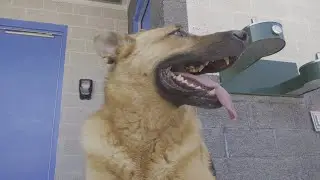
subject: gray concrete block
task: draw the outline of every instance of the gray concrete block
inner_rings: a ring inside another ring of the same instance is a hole
[[[312,129],[312,122],[308,113],[308,110],[305,104],[305,99],[301,98],[283,97],[254,96],[242,96],[236,95],[238,96],[233,96],[233,101],[247,101],[248,104],[251,103],[253,107],[252,108],[252,112],[253,116],[251,124],[250,122],[252,128],[287,128],[308,129]]]
[[[128,13],[124,10],[118,10],[110,8],[104,8],[103,11],[103,16],[106,18],[110,18],[117,19],[126,20],[128,19],[127,14]]]
[[[83,156],[73,155],[62,155],[57,157],[56,174],[70,174],[68,173],[79,174],[85,172],[85,160]]]
[[[84,123],[85,120],[88,119],[89,115],[90,115],[90,111],[85,108],[75,107],[67,107],[62,109],[61,118],[60,124],[61,123]]]
[[[74,94],[64,93],[62,98],[62,107],[64,108],[68,107],[69,108],[82,108],[98,110],[105,101],[105,98],[103,94],[93,94],[91,100],[82,100],[80,99],[78,94]]]
[[[205,143],[210,153],[213,158],[226,157],[225,146],[224,136],[222,130],[219,128],[214,128],[212,129],[203,129],[203,134],[205,141]]]
[[[68,139],[61,138],[60,140],[59,138],[59,144],[58,148],[60,149],[59,152],[59,153],[63,153],[63,155],[84,155],[84,149],[83,151],[82,147],[80,143],[80,140]]]
[[[305,180],[319,180],[320,178],[320,156],[312,157],[313,156],[309,157],[305,157],[301,158],[302,170],[302,179]]]
[[[300,180],[319,180],[320,178],[320,172],[309,172],[306,174],[302,174],[302,177],[301,175]]]
[[[306,155],[314,155],[319,156],[320,154],[320,134],[313,131],[311,130],[309,131],[305,130],[307,131],[302,131],[300,132],[302,137],[303,143],[304,141],[304,145],[306,148]]]
[[[70,62],[71,66],[66,66],[64,70],[65,77],[72,79],[78,80],[82,78],[91,79],[95,81],[103,81],[105,78],[107,74],[107,70],[106,66],[102,65],[103,61],[101,61],[97,58],[94,58],[98,60],[93,63],[95,64],[90,65],[90,59],[86,61],[81,61],[81,59],[78,61],[72,57],[72,53],[70,56]],[[101,64],[96,64],[100,61]],[[90,56],[86,56],[86,57],[90,57]],[[91,57],[95,57],[93,56],[91,56]]]
[[[65,121],[63,122],[68,123],[81,123],[81,124],[90,116],[92,112],[91,109],[89,109],[85,107],[65,107],[62,111],[62,117]]]
[[[291,158],[284,159],[270,158],[266,159],[258,158],[251,158],[244,157],[240,158],[222,159],[217,159],[214,161],[217,172],[217,177],[219,180],[223,179],[224,180],[234,179],[245,180],[251,179],[256,180],[299,180],[301,173],[300,173],[302,168],[299,159]]]
[[[250,124],[252,128],[287,128],[291,129],[295,128],[295,119],[299,119],[300,117],[300,111],[301,105],[293,104],[288,104],[268,103],[256,103],[252,104],[252,110],[253,116],[252,121]]]
[[[220,158],[213,159],[213,162],[215,166],[217,173],[217,174],[225,176],[229,174],[235,175],[236,174],[243,173],[248,174],[246,173],[253,174],[254,174],[255,170],[255,168],[254,159],[252,158],[243,157],[241,158],[235,158],[227,159],[229,158],[224,158],[218,159]]]
[[[59,135],[59,139],[65,139],[80,140],[81,138],[81,129],[83,124],[79,123],[72,123],[74,124],[68,123],[62,123],[60,124]]]
[[[282,130],[276,130],[276,141],[278,149],[278,152],[280,156],[296,156],[296,157],[308,155],[320,155],[320,139],[318,134],[312,131],[303,130],[286,130],[280,129]]]
[[[240,172],[242,173],[228,174],[217,174],[216,177],[217,180],[256,180],[255,177],[255,175],[249,172]]]
[[[163,5],[164,25],[179,24],[186,30],[188,30],[188,26],[187,9],[187,5],[186,1],[164,0],[166,1],[163,1]]]
[[[235,102],[239,102],[243,101],[253,103],[272,103],[289,104],[303,104],[304,102],[304,98],[285,97],[273,96],[262,96],[246,95],[242,95],[232,94],[232,100]]]
[[[320,89],[319,89],[312,91],[304,95],[304,98],[309,110],[319,110],[320,108]]]
[[[55,180],[85,180],[85,175],[84,177],[83,173],[60,173],[55,175]]]
[[[245,102],[235,102],[235,108],[238,114],[238,120],[234,121],[230,119],[226,110],[224,107],[217,109],[213,109],[211,110],[199,108],[198,111],[198,116],[200,119],[202,123],[204,128],[225,127],[249,127],[249,123],[251,118],[251,107],[249,103]]]
[[[227,147],[228,153],[230,157],[272,157],[277,156],[277,153],[275,139],[273,130],[267,129],[254,130],[232,129],[226,129],[225,134],[227,143]]]
[[[302,136],[299,130],[286,130],[280,129],[282,130],[276,130],[276,141],[280,156],[300,156],[306,153],[306,147],[304,147],[304,144]]]
[[[312,130],[314,129],[312,120],[310,114],[305,105],[302,105],[304,106],[299,109],[296,109],[296,112],[300,114],[300,116],[296,116],[296,118],[294,118],[295,126],[296,129],[301,129]]]
[[[263,180],[299,180],[301,170],[302,170],[301,164],[298,158],[291,158],[281,159],[271,158],[273,159],[267,158],[269,159],[255,159],[255,163],[254,161],[255,167],[256,179]]]

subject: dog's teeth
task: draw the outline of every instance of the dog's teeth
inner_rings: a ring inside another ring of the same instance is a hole
[[[195,87],[195,85],[193,84],[187,84],[191,87]]]
[[[192,72],[197,72],[196,68],[194,66],[190,66],[190,69],[188,69]]]
[[[229,57],[224,57],[224,59],[227,65],[231,64],[230,63],[230,61]]]
[[[206,66],[202,65],[198,68],[198,72],[201,72],[204,68]]]
[[[184,84],[188,85],[188,81],[186,80],[185,80],[180,81]]]
[[[215,89],[214,89],[210,91],[207,93],[210,95],[215,95]]]
[[[198,86],[196,87],[194,88],[196,89],[203,89],[199,86]]]
[[[180,75],[176,77],[177,80],[182,81],[185,79]]]
[[[195,69],[195,67],[193,66],[189,66],[184,68],[188,69],[187,70],[191,71]]]

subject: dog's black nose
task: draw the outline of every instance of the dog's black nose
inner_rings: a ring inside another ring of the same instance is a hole
[[[233,36],[243,41],[246,41],[248,37],[247,33],[245,31],[241,30],[237,31],[234,31],[232,32]]]

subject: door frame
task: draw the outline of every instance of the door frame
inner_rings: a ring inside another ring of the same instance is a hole
[[[129,5],[128,12],[128,19],[129,19],[128,23],[129,29],[128,27],[128,32],[129,34],[138,32],[142,29],[143,29],[147,30],[152,28],[151,19],[151,0],[131,0]]]
[[[65,58],[67,39],[68,26],[64,25],[59,25],[48,23],[36,22],[11,19],[4,18],[0,18],[0,28],[5,28],[26,30],[36,32],[48,33],[57,36],[61,36],[62,39],[61,44],[59,63],[59,75],[57,81],[57,95],[55,111],[55,115],[53,120],[53,124],[52,135],[53,133],[50,152],[51,150],[50,159],[48,173],[48,178],[53,178],[47,180],[53,180],[55,178],[56,158],[58,141],[59,131],[59,127],[61,114],[62,96],[62,89],[64,73],[64,68]]]

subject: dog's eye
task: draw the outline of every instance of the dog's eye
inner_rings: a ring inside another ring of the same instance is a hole
[[[114,64],[115,63],[115,59],[111,57],[103,57],[103,58],[106,62],[108,64]]]
[[[115,59],[113,58],[108,58],[107,64],[114,64],[115,63]]]
[[[173,35],[181,37],[187,37],[188,35],[188,33],[180,29],[178,30],[173,32],[169,35]]]

